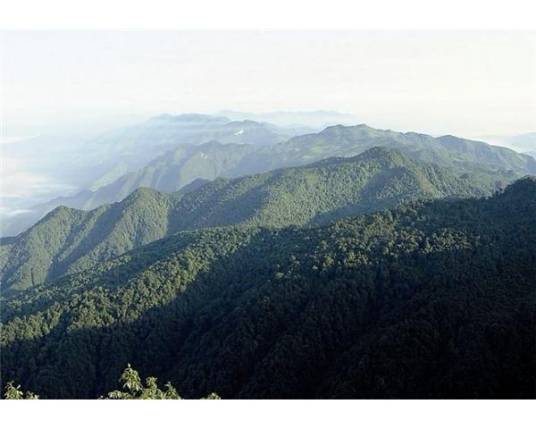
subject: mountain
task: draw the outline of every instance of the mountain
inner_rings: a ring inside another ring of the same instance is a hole
[[[356,126],[331,126],[319,133],[299,136],[269,147],[256,147],[237,145],[223,147],[217,142],[207,143],[199,147],[185,147],[166,153],[140,171],[120,177],[117,182],[111,184],[112,189],[124,189],[119,193],[103,190],[103,194],[111,196],[97,199],[97,204],[88,204],[86,199],[83,205],[76,208],[92,208],[99,204],[114,201],[109,199],[115,194],[120,199],[141,185],[164,191],[176,190],[195,178],[213,179],[218,176],[231,177],[262,172],[278,168],[302,165],[331,157],[351,157],[377,146],[392,148],[400,151],[412,158],[453,168],[462,173],[471,173],[476,172],[508,182],[522,175],[536,173],[536,162],[530,157],[502,147],[491,146],[485,143],[448,136],[436,138],[426,135],[414,133],[402,133],[386,130],[377,130],[364,125]],[[155,179],[155,168],[159,176]]]
[[[84,209],[92,209],[104,204],[115,202],[121,200],[140,187],[149,187],[164,192],[171,192],[176,191],[197,179],[212,180],[220,176],[232,176],[237,174],[245,156],[255,150],[251,145],[239,144],[223,144],[213,141],[197,145],[181,145],[177,148],[167,152],[151,161],[143,168],[135,172],[127,173],[106,186],[101,187],[94,191],[84,190],[73,196],[64,198],[59,198],[39,207],[48,211],[60,205]]]
[[[353,114],[342,113],[334,111],[281,111],[261,113],[240,112],[228,110],[225,110],[218,113],[235,121],[248,120],[271,123],[281,127],[303,128],[302,134],[316,130],[319,131],[329,126],[340,124],[341,125],[352,125],[358,122],[357,118]]]
[[[277,168],[303,165],[331,157],[351,157],[377,146],[395,149],[414,159],[429,162],[454,169],[460,174],[469,174],[484,184],[495,181],[505,184],[525,175],[536,173],[536,160],[529,156],[517,153],[507,148],[492,146],[485,143],[448,136],[436,138],[427,135],[414,133],[401,133],[388,130],[376,130],[365,125],[328,127],[320,133],[298,136],[278,144],[267,146],[223,145],[213,142],[191,147],[182,147],[165,153],[140,170],[123,175],[108,185],[93,191],[83,191],[71,197],[58,199],[33,208],[31,212],[4,222],[3,235],[15,235],[33,224],[47,212],[60,205],[76,208],[91,209],[103,204],[119,201],[141,185],[168,192],[178,189],[196,178],[211,179],[218,177],[235,177],[269,171]]]
[[[329,127],[317,134],[304,135],[295,137],[283,144],[277,145],[273,148],[274,155],[271,159],[279,165],[283,163],[310,162],[326,156],[350,156],[361,152],[375,146],[391,147],[400,150],[410,157],[466,171],[490,170],[494,171],[513,172],[520,175],[536,173],[536,164],[532,158],[503,147],[489,145],[483,142],[474,141],[451,136],[444,136],[437,138],[428,135],[411,132],[405,133],[374,129],[363,124],[355,126],[335,126]]]
[[[217,140],[224,143],[244,143],[256,145],[269,145],[283,141],[297,133],[291,127],[285,128],[279,127],[265,121],[260,122],[247,119],[237,120],[231,120],[227,117],[196,114],[190,114],[174,115],[164,114],[151,119],[144,128],[150,128],[152,137],[155,132],[159,140],[174,139],[180,139],[181,144],[201,144],[213,140]]]
[[[98,136],[44,136],[2,144],[2,156],[9,170],[5,172],[9,189],[3,190],[9,194],[3,200],[3,211],[24,214],[12,216],[1,213],[0,221],[2,236],[15,235],[32,225],[50,210],[62,204],[78,208],[93,208],[102,203],[118,201],[134,189],[119,197],[109,197],[105,201],[93,196],[93,192],[118,180],[128,180],[123,177],[144,168],[150,161],[171,151],[179,151],[182,145],[199,145],[215,140],[225,143],[258,146],[270,146],[303,132],[303,128],[279,127],[272,124],[255,122],[250,120],[232,121],[223,117],[195,114],[178,115],[160,115],[144,122],[110,131]],[[71,195],[61,198],[62,202],[56,199],[67,194]],[[193,175],[201,176],[203,170]],[[92,205],[93,198],[99,203]],[[217,156],[213,163],[217,163]]]
[[[535,151],[531,151],[525,153],[530,156],[531,156],[536,159],[536,150]]]
[[[121,200],[140,187],[148,187],[165,192],[173,192],[197,179],[212,180],[219,176],[238,176],[245,156],[254,151],[254,146],[243,144],[223,144],[213,141],[197,145],[181,144],[175,149],[167,152],[148,162],[145,167],[133,172],[126,173],[106,185],[101,186],[94,190],[85,189],[70,196],[55,198],[45,203],[37,204],[18,215],[3,219],[2,226],[2,236],[11,236],[16,235],[33,225],[46,214],[58,206],[63,206],[88,210],[93,209],[101,205],[116,202]]]
[[[396,209],[358,217],[315,228],[292,227],[279,229],[237,226],[180,232],[88,269],[2,300],[2,380],[14,380],[45,398],[93,398],[112,389],[126,364],[178,386],[185,397],[198,397],[214,390],[224,398],[536,398],[536,286],[536,178],[525,178],[490,198],[409,203]]]
[[[85,189],[71,196],[55,198],[45,203],[35,205],[21,214],[4,219],[2,223],[2,230],[3,236],[14,236],[25,230],[34,224],[47,213],[59,206],[90,210],[102,205],[120,201],[140,187],[148,187],[164,192],[174,192],[198,179],[211,180],[221,176],[225,177],[238,177],[244,172],[256,171],[252,164],[245,162],[247,155],[255,152],[255,147],[251,145],[230,143],[224,144],[214,141],[198,145],[183,144],[149,161],[145,167],[133,172],[126,173],[108,184],[93,190]]]
[[[297,133],[291,129],[283,129],[271,124],[251,121],[232,121],[224,117],[196,114],[170,115],[166,114],[154,117],[143,123],[108,133],[95,140],[91,141],[89,155],[92,159],[91,165],[99,171],[99,175],[89,184],[88,188],[94,190],[109,184],[126,172],[135,171],[143,167],[151,160],[183,145],[197,145],[216,140],[222,143],[261,145],[270,145],[285,141]]]
[[[228,159],[242,155],[249,150],[240,146],[268,146],[285,140],[305,130],[301,129],[281,128],[271,124],[251,121],[231,121],[226,118],[195,114],[179,115],[160,115],[140,124],[111,131],[97,138],[78,140],[43,137],[5,145],[5,154],[36,176],[33,181],[43,188],[38,190],[46,196],[62,190],[70,191],[71,195],[39,200],[32,203],[33,199],[25,198],[29,204],[17,200],[18,215],[0,217],[1,236],[16,235],[31,226],[51,210],[60,205],[76,208],[92,209],[102,204],[119,201],[143,183],[147,186],[153,186],[147,172],[163,159],[172,158],[171,170],[176,170],[177,163],[184,164],[184,172],[171,178],[173,191],[197,177],[212,179],[220,172],[226,173]],[[212,142],[216,139],[221,143],[234,145],[224,150],[228,153],[221,159],[221,151],[215,150],[213,155],[204,153],[211,150],[206,147],[197,150],[196,146]],[[182,158],[192,157],[190,164]],[[205,157],[206,162],[202,163],[200,157]]]
[[[195,145],[217,140],[223,143],[262,145],[269,145],[283,141],[302,132],[291,128],[283,128],[267,123],[261,123],[249,120],[233,121],[225,117],[197,114],[183,114],[181,115],[159,115],[140,123],[112,130],[97,136],[40,136],[3,145],[5,155],[31,167],[32,172],[42,175],[49,175],[58,180],[67,181],[73,186],[82,186],[92,190],[108,184],[125,173],[144,167],[148,161],[183,144]]]
[[[119,203],[105,205],[91,211],[83,211],[62,206],[51,212],[34,226],[14,239],[4,241],[0,247],[1,280],[4,291],[24,289],[82,269],[178,231],[234,224],[276,227],[291,225],[319,225],[342,217],[386,209],[411,200],[453,197],[481,196],[491,193],[495,188],[494,183],[480,184],[470,176],[459,177],[448,169],[412,160],[398,151],[381,148],[373,148],[355,157],[325,160],[308,166],[276,170],[267,173],[233,179],[219,179],[208,183],[198,180],[176,193],[165,194],[146,188],[140,188]]]

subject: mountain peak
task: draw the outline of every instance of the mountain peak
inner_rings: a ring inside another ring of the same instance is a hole
[[[326,127],[322,132],[323,133],[329,133],[338,132],[336,133],[345,132],[350,132],[356,130],[373,130],[373,128],[372,128],[367,125],[363,123],[355,125],[345,125],[339,124]]]
[[[64,205],[59,205],[61,206],[58,206],[52,210],[44,217],[38,222],[40,223],[47,219],[49,219],[55,217],[59,217],[71,215],[74,213],[82,211],[81,210],[68,207]]]
[[[155,190],[151,188],[141,186],[136,189],[130,194],[126,198],[119,202],[119,204],[131,203],[140,199],[153,198],[161,194],[160,192]]]

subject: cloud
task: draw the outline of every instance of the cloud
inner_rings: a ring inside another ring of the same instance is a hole
[[[4,215],[12,215],[16,214],[30,206],[59,195],[76,189],[67,184],[59,182],[45,175],[33,173],[25,168],[24,162],[16,158],[7,156],[1,152],[0,157],[0,212]]]

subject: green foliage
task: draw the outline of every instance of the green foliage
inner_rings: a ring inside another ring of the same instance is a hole
[[[121,376],[120,381],[123,387],[124,391],[118,390],[107,393],[107,399],[182,399],[179,395],[174,387],[169,382],[165,384],[165,390],[158,389],[157,380],[155,377],[147,377],[145,386],[142,384],[141,379],[137,371],[128,364]],[[13,382],[8,382],[5,388],[4,399],[39,399],[39,396],[29,392],[24,393],[20,390],[20,386],[14,386]],[[216,393],[212,393],[206,397],[201,399],[221,399]]]
[[[375,148],[353,158],[326,160],[309,166],[285,169],[232,180],[219,179],[199,187],[169,195],[141,187],[123,201],[88,212],[61,207],[55,210],[28,231],[0,248],[1,272],[4,292],[26,288],[89,268],[95,264],[179,231],[226,225],[241,225],[273,227],[319,225],[344,217],[386,209],[407,201],[451,197],[484,196],[494,190],[495,181],[483,184],[471,176],[459,177],[451,171],[429,164],[412,161],[397,151]]]
[[[307,228],[294,226],[280,229],[244,225],[180,232],[84,270],[2,300],[2,379],[17,380],[47,398],[93,398],[112,390],[127,361],[144,372],[181,386],[181,396],[196,399],[214,390],[226,398],[534,398],[536,375],[536,291],[533,284],[536,274],[536,179],[524,178],[492,198],[405,203],[399,208],[343,220],[326,226]],[[170,389],[159,389],[154,378],[142,385],[138,374],[128,370],[121,395],[137,395],[145,390],[163,396]]]
[[[107,398],[112,399],[181,399],[176,390],[169,382],[165,386],[165,390],[159,390],[157,383],[157,379],[154,377],[148,377],[146,380],[146,385],[144,386],[137,371],[131,368],[129,363],[123,372],[120,379],[123,387],[123,391],[117,390],[108,393]]]
[[[4,398],[7,399],[13,399],[17,400],[24,399],[39,399],[39,396],[31,392],[24,393],[21,389],[20,385],[15,386],[13,382],[8,382],[5,387]]]

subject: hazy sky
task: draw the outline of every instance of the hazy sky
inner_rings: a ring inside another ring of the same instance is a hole
[[[223,109],[250,111],[297,110],[336,110],[355,114],[361,121],[377,127],[472,136],[492,134],[514,134],[536,130],[536,33],[510,32],[465,32],[459,33],[415,32],[139,32],[0,32],[1,109],[5,136],[22,136],[106,126],[164,112],[213,112]]]

